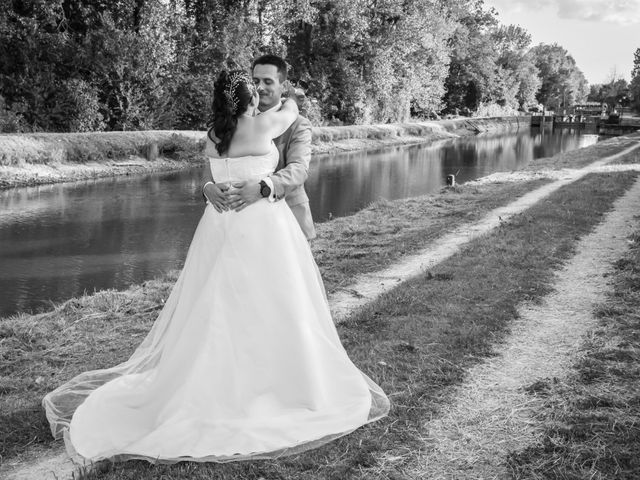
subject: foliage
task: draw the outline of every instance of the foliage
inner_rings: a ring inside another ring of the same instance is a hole
[[[634,65],[631,76],[631,82],[629,86],[629,90],[633,103],[635,110],[640,113],[640,48],[637,48],[634,54]]]
[[[535,65],[533,57],[527,50],[531,41],[530,35],[520,26],[510,25],[506,27],[500,26],[492,33],[493,41],[498,54],[496,62],[501,89],[500,95],[503,100],[498,102],[504,106],[525,110],[529,107],[537,104],[535,95],[541,84],[538,69]]]
[[[0,107],[0,131],[88,131],[146,129],[205,129],[210,110],[211,81],[221,68],[247,68],[257,55],[269,52],[284,56],[291,65],[290,78],[304,87],[310,100],[306,108],[315,125],[402,122],[411,116],[435,118],[441,112],[472,114],[480,105],[495,104],[508,110],[525,109],[535,103],[536,94],[557,103],[559,83],[565,93],[564,103],[580,98],[586,86],[572,59],[560,46],[550,55],[535,54],[529,49],[530,35],[519,26],[500,26],[495,10],[487,9],[482,0],[351,0],[347,2],[332,0],[34,0],[24,1],[0,0],[0,87],[3,97]],[[553,63],[562,63],[561,74]]]
[[[449,73],[445,83],[446,90],[445,101],[447,106],[446,111],[457,113],[467,113],[476,109],[481,102],[493,101],[493,88],[496,83],[496,57],[491,40],[491,29],[497,25],[496,12],[482,10],[482,2],[462,0],[453,4],[450,14],[456,21],[456,25],[449,43],[451,47],[451,61],[449,67]]]
[[[499,117],[516,115],[518,114],[518,110],[512,106],[506,105],[500,105],[496,103],[480,103],[477,109],[472,116],[477,117]]]
[[[26,109],[26,105],[16,102],[11,107],[7,106],[4,96],[0,95],[0,133],[21,133],[29,130],[24,118],[24,113]]]
[[[600,103],[605,106],[610,112],[620,107],[628,108],[632,104],[633,95],[628,82],[613,69],[608,79],[607,83],[590,85],[588,100]]]
[[[575,61],[564,48],[556,44],[548,45],[539,43],[531,52],[536,66],[540,73],[541,85],[536,97],[539,102],[549,108],[563,109],[573,104],[585,102],[587,94],[587,82],[583,74],[578,68]]]

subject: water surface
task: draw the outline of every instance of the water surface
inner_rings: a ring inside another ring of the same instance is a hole
[[[192,236],[204,207],[200,195],[202,168],[183,172],[118,178],[6,190],[0,192],[0,315],[48,308],[50,300],[63,300],[88,292],[109,288],[121,288],[153,278],[170,269],[181,267]],[[595,143],[598,137],[591,135],[579,135],[572,132],[527,131],[516,134],[487,135],[440,142],[436,144],[398,147],[377,151],[313,157],[307,186],[313,215],[317,221],[352,213],[381,198],[394,199],[436,192],[445,185],[447,174],[455,174],[458,183],[500,171],[509,171],[521,168],[536,159]]]

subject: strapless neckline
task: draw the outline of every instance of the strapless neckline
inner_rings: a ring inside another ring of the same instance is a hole
[[[257,155],[250,155],[231,157],[221,157],[209,156],[209,163],[212,175],[216,182],[222,182],[250,180],[258,181],[272,174],[275,170],[278,164],[279,154],[278,149],[272,141],[269,153]]]
[[[211,160],[233,160],[247,158],[267,157],[275,152],[279,152],[274,142],[272,141],[270,144],[269,151],[262,154],[252,154],[237,156],[229,156],[221,157],[209,156]],[[215,143],[214,146],[215,149]]]

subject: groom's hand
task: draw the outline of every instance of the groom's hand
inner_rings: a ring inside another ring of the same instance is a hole
[[[232,185],[234,187],[227,196],[227,203],[230,209],[234,209],[237,213],[261,198],[260,191],[260,185],[257,183],[244,181],[242,182],[237,182]]]

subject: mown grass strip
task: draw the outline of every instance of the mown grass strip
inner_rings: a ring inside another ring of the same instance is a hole
[[[531,393],[545,397],[545,408],[540,417],[544,430],[540,443],[512,455],[508,463],[515,478],[544,479],[550,478],[567,479],[606,479],[627,480],[640,479],[640,228],[630,239],[630,251],[615,264],[615,273],[612,279],[613,289],[606,302],[598,307],[595,312],[600,324],[583,345],[573,375],[563,382],[543,382],[531,387]],[[640,215],[635,218],[640,226]]]
[[[548,183],[550,179],[539,179],[526,182],[478,185],[464,185],[443,189],[439,194],[394,201],[381,200],[352,216],[337,218],[329,222],[317,225],[318,236],[312,243],[313,252],[322,274],[327,292],[332,293],[338,289],[349,286],[357,275],[379,271],[403,257],[415,253],[433,241],[463,225],[478,221],[490,211],[508,204],[515,199]]]
[[[389,417],[315,451],[277,461],[263,461],[220,465],[187,463],[170,466],[150,466],[143,462],[104,465],[103,469],[86,475],[86,479],[206,479],[404,479],[403,467],[410,464],[418,450],[428,448],[426,421],[447,407],[451,388],[462,381],[467,367],[493,352],[493,347],[508,331],[510,323],[516,316],[516,306],[523,301],[536,301],[549,292],[553,282],[553,271],[573,254],[576,240],[589,232],[636,178],[632,175],[604,174],[587,176],[555,193],[535,207],[507,222],[491,234],[476,240],[445,263],[385,294],[339,327],[341,338],[355,363],[382,385],[391,398],[393,406]]]

